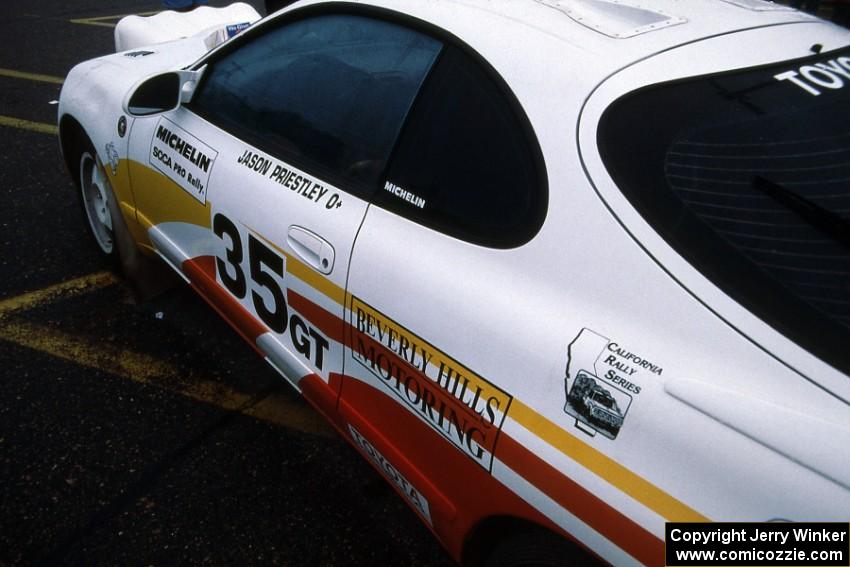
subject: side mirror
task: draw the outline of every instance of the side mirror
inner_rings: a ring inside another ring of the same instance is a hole
[[[124,104],[124,108],[127,113],[134,116],[148,116],[176,109],[179,105],[190,101],[206,66],[198,70],[184,70],[161,73],[143,80],[132,89]]]

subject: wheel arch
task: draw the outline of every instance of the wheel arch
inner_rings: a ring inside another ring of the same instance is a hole
[[[80,154],[82,147],[82,143],[89,143],[94,147],[90,137],[81,124],[76,118],[69,114],[64,114],[59,121],[59,138],[61,151],[66,168],[75,185],[79,187],[79,180],[76,172],[79,165]]]

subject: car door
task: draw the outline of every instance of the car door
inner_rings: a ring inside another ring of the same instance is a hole
[[[320,407],[329,410],[335,404],[343,358],[344,292],[353,242],[405,116],[441,46],[433,39],[389,22],[352,13],[302,10],[248,32],[195,67],[205,68],[203,78],[190,103],[168,113],[135,121],[131,139],[132,181],[140,217],[158,253],[176,268],[261,354],[299,389],[309,386]]]
[[[380,455],[405,481],[399,485],[413,507],[443,535],[463,533],[474,516],[493,512],[502,495],[491,490],[490,476],[503,423],[513,400],[509,383],[527,372],[515,349],[517,327],[510,324],[523,297],[528,272],[519,267],[532,256],[523,247],[541,228],[547,204],[547,190],[541,155],[528,122],[509,90],[481,60],[456,47],[446,47],[415,104],[353,249],[349,280],[350,330],[340,408],[355,441],[370,455]]]

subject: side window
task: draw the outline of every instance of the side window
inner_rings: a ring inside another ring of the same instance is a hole
[[[190,108],[211,122],[265,151],[326,177],[341,178],[354,192],[372,193],[412,102],[442,46],[439,42],[409,29],[386,22],[353,15],[327,15],[293,21],[248,41],[212,64]]]
[[[447,47],[428,80],[410,115],[376,198],[377,204],[419,223],[464,240],[491,247],[504,248],[519,246],[532,238],[542,225],[548,199],[542,156],[527,119],[510,92],[470,57],[453,47]]]

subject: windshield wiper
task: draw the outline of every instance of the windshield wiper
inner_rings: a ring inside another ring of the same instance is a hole
[[[753,187],[796,213],[810,225],[850,250],[850,222],[837,214],[786,188],[761,176],[756,176],[753,180]]]

